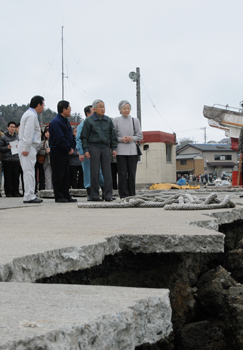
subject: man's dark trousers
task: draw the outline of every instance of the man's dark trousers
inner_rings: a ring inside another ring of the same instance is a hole
[[[4,179],[4,186],[5,194],[8,195],[17,195],[19,192],[19,171],[20,165],[19,161],[13,162],[3,161]]]
[[[90,200],[99,198],[99,187],[100,165],[104,179],[104,183],[103,190],[104,199],[112,199],[112,181],[110,161],[110,147],[98,147],[93,144],[89,144],[90,162],[90,177],[91,183],[90,196]]]
[[[56,151],[52,149],[50,153],[50,159],[52,171],[52,181],[54,192],[55,200],[64,199],[62,198],[69,199],[71,198],[69,191],[70,180],[69,163],[69,155]]]

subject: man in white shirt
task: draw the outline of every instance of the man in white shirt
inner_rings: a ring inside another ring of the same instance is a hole
[[[39,145],[41,141],[41,131],[38,119],[38,114],[42,112],[44,108],[44,98],[41,96],[34,96],[31,100],[29,109],[25,112],[21,118],[20,122],[19,137],[19,142],[18,151],[21,165],[23,170],[24,182],[24,194],[23,203],[40,203],[44,201],[37,198],[35,194],[35,173],[36,153],[36,149]]]

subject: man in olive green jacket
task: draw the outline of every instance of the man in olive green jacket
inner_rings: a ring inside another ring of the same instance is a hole
[[[85,157],[90,160],[90,177],[91,181],[90,198],[91,201],[99,201],[103,200],[99,196],[99,172],[101,168],[104,179],[104,187],[103,192],[105,201],[112,201],[112,180],[110,162],[110,149],[111,147],[113,156],[116,156],[117,138],[112,120],[107,116],[105,116],[105,106],[103,100],[95,100],[93,103],[94,113],[84,121],[81,137]]]

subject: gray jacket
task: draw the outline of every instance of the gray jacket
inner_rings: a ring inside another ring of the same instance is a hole
[[[138,141],[142,140],[143,136],[138,118],[133,118],[130,116],[126,117],[122,115],[121,116],[113,119],[113,123],[116,131],[118,142],[117,151],[117,155],[137,155],[137,151],[135,142]],[[133,141],[128,143],[124,143],[120,140],[125,136],[133,136]],[[132,118],[134,121],[134,128],[133,129],[133,123]],[[135,127],[135,133],[134,130]]]
[[[13,141],[18,140],[18,136],[15,132],[12,136],[8,131],[4,133],[4,134],[0,139],[0,151],[2,154],[2,160],[8,162],[19,162],[19,158],[18,154],[12,155],[11,149],[8,148],[8,145]]]
[[[46,138],[45,140],[41,141],[40,145],[35,149],[37,149],[37,153],[41,155],[45,155],[45,160],[43,165],[44,171],[50,163],[50,153],[48,153],[47,154],[46,149],[49,148],[49,142]]]

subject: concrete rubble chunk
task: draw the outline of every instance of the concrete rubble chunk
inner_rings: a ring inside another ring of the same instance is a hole
[[[56,350],[60,349],[125,350],[133,349],[137,346],[146,343],[152,344],[168,336],[172,332],[171,315],[171,310],[169,298],[169,289],[153,289],[94,286],[60,285],[47,285],[23,283],[0,283],[0,296],[1,304],[0,323],[1,327],[0,338],[0,350],[26,350],[47,349]]]
[[[217,350],[224,350],[229,349],[227,346],[225,337],[224,335],[222,322],[218,320],[214,320],[212,323],[207,320],[191,323],[183,327],[178,331],[177,336],[177,340],[180,345],[180,350],[194,350],[198,349]]]
[[[235,249],[237,250],[232,250],[227,253],[226,260],[226,266],[229,272],[230,270],[232,274],[232,275],[239,283],[243,283],[243,249]]]
[[[216,316],[214,315],[219,315],[224,312],[225,306],[225,297],[228,293],[228,289],[233,286],[237,286],[237,282],[230,276],[230,273],[221,266],[218,266],[217,268],[209,271],[202,275],[198,282],[197,286],[198,290],[198,299],[202,308],[211,315]]]

